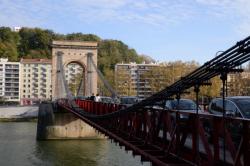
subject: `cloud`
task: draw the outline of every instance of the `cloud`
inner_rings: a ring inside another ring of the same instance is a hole
[[[176,1],[168,0],[109,0],[53,0],[55,1],[47,0],[34,0],[30,1],[24,0],[0,0],[0,20],[1,24],[9,26],[13,25],[30,26],[46,26],[48,24],[64,24],[64,21],[75,19],[74,21],[89,24],[97,22],[101,23],[106,22],[119,22],[130,23],[145,24],[151,26],[169,26],[189,21],[197,17],[205,18],[210,17],[224,21],[233,21],[238,23],[234,25],[236,30],[242,33],[248,33],[250,26],[250,0],[174,0]],[[63,20],[62,23],[58,23],[59,20]]]
[[[150,1],[148,0],[136,0],[138,1],[130,0],[70,0],[58,1],[42,0],[35,0],[31,1],[17,0],[10,1],[6,0],[0,0],[0,6],[1,23],[11,22],[14,24],[19,24],[23,21],[24,24],[31,25],[41,25],[47,19],[53,19],[56,15],[60,15],[65,17],[72,14],[78,19],[82,21],[91,22],[95,22],[97,21],[102,22],[111,21],[134,22],[147,24],[154,25],[159,25],[176,22],[180,22],[186,19],[187,15],[184,16],[182,13],[187,11],[187,5],[176,5],[179,3],[174,3],[171,1],[166,2],[161,0]]]
[[[201,0],[196,0],[197,3],[202,5],[206,5],[209,9],[211,11],[210,14],[217,17],[218,18],[226,19],[231,18],[231,21],[237,22],[236,23],[234,26],[235,31],[237,31],[240,35],[245,36],[250,34],[250,1],[248,0]]]

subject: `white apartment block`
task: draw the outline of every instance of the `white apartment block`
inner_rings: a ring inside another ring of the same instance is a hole
[[[8,59],[2,58],[0,58],[0,97],[4,99],[6,101],[19,102],[20,100],[20,63],[18,62],[8,62]]]
[[[16,26],[17,27],[13,27],[13,31],[15,32],[19,32],[20,31],[22,27]]]
[[[83,68],[77,63],[70,63],[66,66],[65,70],[65,74],[66,80],[68,83],[74,83],[76,82],[76,78],[78,74],[82,74],[83,70]]]
[[[118,92],[119,95],[124,96],[132,96],[130,95],[136,96],[141,98],[145,98],[148,97],[154,93],[151,88],[147,80],[148,78],[142,77],[143,73],[150,70],[155,67],[159,67],[159,64],[154,63],[148,64],[142,64],[130,63],[126,64],[120,63],[122,64],[116,64],[115,68],[116,82],[116,88]],[[126,88],[121,88],[124,87]]]
[[[50,59],[21,59],[20,63],[21,65],[21,102],[20,100],[21,105],[28,105],[38,103],[45,100],[50,100],[52,96],[51,76],[51,72],[52,68],[51,61]]]

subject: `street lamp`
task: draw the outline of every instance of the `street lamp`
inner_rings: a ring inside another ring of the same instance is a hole
[[[219,53],[223,53],[225,51],[220,51],[222,50],[218,51],[217,51],[215,55],[215,57],[217,57]]]
[[[225,92],[227,97],[227,74],[229,74],[224,71],[222,71],[221,75],[221,79],[223,84],[222,91],[223,109],[223,136],[224,134],[223,143],[223,160],[225,164],[226,158],[226,144],[225,140],[226,128],[225,113]],[[219,53],[223,53],[225,51],[217,51],[215,56],[217,57]],[[225,88],[226,86],[226,90]]]

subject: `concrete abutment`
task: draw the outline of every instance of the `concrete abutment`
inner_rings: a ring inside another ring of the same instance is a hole
[[[60,139],[105,139],[104,135],[100,134],[92,127],[80,119],[78,118],[73,114],[69,112],[66,112],[62,110],[58,110],[54,107],[53,107],[52,103],[47,103],[49,104],[41,104],[39,107],[38,119],[37,126],[37,140],[41,140]]]

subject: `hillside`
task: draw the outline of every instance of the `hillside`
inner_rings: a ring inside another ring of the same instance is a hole
[[[22,58],[51,58],[51,50],[50,45],[53,40],[66,40],[89,41],[96,41],[99,43],[98,54],[98,66],[101,71],[105,74],[111,70],[112,71],[116,63],[127,62],[135,62],[139,63],[144,60],[144,56],[139,56],[135,50],[129,47],[121,41],[115,40],[104,40],[97,36],[92,34],[73,33],[71,34],[58,34],[51,30],[36,28],[23,28],[18,32],[14,32],[8,27],[0,27],[0,57],[9,58],[10,61],[18,61]]]

